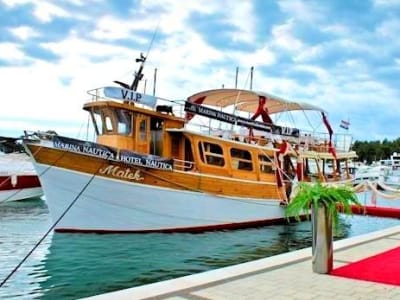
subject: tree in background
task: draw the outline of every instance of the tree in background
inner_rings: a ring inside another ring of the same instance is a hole
[[[389,159],[391,155],[395,152],[400,153],[400,138],[395,139],[397,140],[389,141],[386,138],[382,141],[355,141],[352,148],[358,155],[358,160],[370,164],[375,161],[378,161],[382,159]]]

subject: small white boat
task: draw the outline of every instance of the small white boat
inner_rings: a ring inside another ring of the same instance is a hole
[[[384,169],[384,171],[382,175],[382,180],[385,185],[397,188],[400,188],[400,155],[396,152],[394,152],[390,157],[389,159],[384,159],[379,161],[379,163]]]
[[[355,168],[355,172],[353,182],[354,185],[357,185],[367,181],[374,182],[380,182],[385,171],[384,172],[385,167],[381,166],[375,166],[363,165]]]
[[[28,156],[24,153],[11,153],[7,154],[0,154],[0,203],[4,202],[22,200],[41,197],[44,194],[38,177]]]

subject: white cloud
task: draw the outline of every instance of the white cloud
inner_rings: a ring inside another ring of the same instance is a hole
[[[151,29],[154,25],[153,19],[140,19],[140,21],[122,20],[112,16],[108,15],[100,18],[96,25],[96,29],[93,31],[92,36],[98,39],[116,40],[121,39],[133,39],[137,42],[144,44],[147,40],[135,34],[135,30],[147,30]]]
[[[368,40],[361,41],[351,37],[352,36],[349,36],[345,38],[342,38],[331,43],[330,44],[331,47],[341,47],[341,48],[346,50],[347,51],[356,51],[368,53],[372,54],[376,54],[376,45],[374,45],[370,44]]]
[[[8,115],[18,118],[30,117],[31,118],[41,118],[53,120],[62,120],[71,117],[66,114],[71,103],[76,103],[74,102],[82,98],[82,96],[72,98],[72,93],[78,93],[64,86],[59,79],[59,72],[56,66],[46,63],[36,61],[32,66],[20,67],[4,67],[0,69],[0,78],[7,78],[7,85],[3,85],[3,93],[12,97],[14,101],[7,107]]]
[[[71,35],[62,40],[58,42],[49,42],[40,44],[43,48],[51,51],[55,54],[63,57],[68,58],[72,57],[78,59],[83,56],[87,58],[90,57],[94,58],[101,57],[105,57],[110,58],[114,56],[120,56],[122,53],[126,52],[127,48],[121,46],[96,42],[91,41],[83,39],[76,35],[77,34],[72,33]]]
[[[57,3],[49,0],[1,0],[9,9],[19,5],[29,4],[36,19],[46,23],[55,18],[74,18],[73,27],[63,33],[57,28],[48,28],[49,32],[59,34],[58,40],[51,40],[43,33],[39,46],[57,56],[57,60],[41,60],[27,56],[23,49],[23,44],[7,42],[0,43],[0,59],[18,66],[0,65],[0,77],[2,82],[8,82],[2,88],[2,92],[9,101],[7,106],[0,111],[2,129],[20,127],[45,130],[52,129],[70,135],[87,121],[87,113],[82,110],[82,103],[89,98],[85,93],[89,89],[110,84],[114,79],[131,83],[133,73],[137,66],[133,62],[140,52],[147,52],[153,30],[159,21],[159,32],[150,52],[145,68],[148,92],[152,91],[153,69],[158,68],[157,95],[172,99],[183,99],[191,94],[205,89],[234,86],[236,66],[240,66],[238,88],[248,88],[250,67],[255,66],[254,89],[268,92],[290,99],[310,102],[327,109],[333,121],[349,115],[351,119],[366,120],[378,107],[371,105],[379,99],[380,114],[390,117],[400,98],[398,91],[392,90],[367,59],[369,55],[353,55],[359,53],[376,54],[384,51],[390,55],[396,47],[399,23],[396,19],[382,18],[375,32],[358,30],[359,35],[355,35],[353,26],[338,23],[325,14],[324,8],[311,6],[308,1],[279,1],[280,11],[272,12],[265,22],[273,39],[266,40],[255,27],[261,18],[265,18],[265,13],[254,11],[253,2],[211,1],[190,1],[156,0],[140,1],[134,6],[127,8],[126,15],[120,16],[110,11],[101,11],[107,4],[98,3],[96,11],[89,9],[94,1],[66,0]],[[12,28],[8,25],[10,32],[24,42],[40,33],[35,27],[20,26]],[[302,36],[308,41],[305,30],[310,26],[310,21],[318,23],[320,27],[313,27],[313,32],[320,30],[323,34],[312,42],[304,42],[296,36],[297,29],[302,30]],[[397,78],[400,66],[400,57],[392,57],[390,66],[381,65],[380,70]],[[195,23],[208,17],[221,22],[222,29],[212,28],[213,32],[206,32],[204,24]],[[247,45],[245,50],[239,47],[227,49],[214,42],[220,34],[239,46]],[[313,74],[313,81],[300,78],[304,73]],[[376,44],[377,36],[385,38],[388,43]],[[330,64],[325,64],[325,51],[329,51]],[[360,127],[367,128],[367,124],[352,123],[353,128]],[[384,1],[375,1],[380,5],[379,9],[385,11]],[[29,93],[15,93],[21,89],[21,83]],[[83,25],[94,31],[83,33]],[[14,120],[6,126],[5,121],[11,116]],[[47,128],[46,124],[54,124],[54,128]],[[143,90],[143,81],[138,89]],[[383,135],[386,129],[380,129]]]
[[[303,65],[297,64],[293,69],[295,70],[307,72],[314,75],[320,83],[326,83],[332,79],[331,76],[327,70],[321,67],[317,66],[307,65]]]
[[[253,42],[255,38],[255,24],[254,20],[256,15],[251,1],[244,1],[239,3],[226,0],[224,1],[211,1],[207,0],[195,1],[156,0],[155,0],[152,0],[143,2],[143,6],[140,12],[144,17],[147,12],[157,9],[163,8],[162,13],[159,17],[160,27],[163,32],[169,34],[180,32],[187,30],[191,21],[190,17],[193,15],[202,14],[208,15],[217,14],[221,14],[220,21],[222,23],[232,25],[235,30],[229,33],[233,41],[246,42]],[[150,25],[146,28],[152,28]]]
[[[87,0],[65,0],[68,2],[74,5],[79,6],[83,6],[85,2],[89,1]]]
[[[7,61],[9,63],[14,63],[17,61],[21,61],[27,58],[25,54],[20,48],[21,46],[18,44],[6,42],[4,43],[0,43],[0,59]]]
[[[398,34],[400,31],[400,21],[397,19],[386,19],[378,26],[376,30],[377,34],[381,36],[382,37],[391,39],[396,40],[398,39]]]
[[[308,1],[310,2],[299,0],[279,0],[278,3],[281,11],[287,14],[289,19],[294,19],[300,21],[304,23],[311,23],[315,24],[320,22],[324,17],[323,13],[318,5],[317,6],[318,2],[314,2]]]
[[[59,6],[53,4],[53,1],[47,0],[1,0],[5,5],[11,8],[21,5],[32,4],[34,8],[33,9],[32,13],[40,22],[46,23],[52,21],[54,17],[69,17],[70,15],[68,12]]]
[[[204,0],[194,1],[157,0],[147,0],[149,1],[144,1],[139,9],[139,14],[144,17],[150,13],[156,11],[158,12],[156,16],[153,15],[153,22],[154,22],[153,26],[148,28],[155,27],[157,21],[159,23],[159,27],[162,32],[168,34],[183,32],[187,29],[191,29],[188,23],[192,14],[211,14],[219,11],[223,4],[215,1]],[[132,11],[138,11],[135,7]],[[140,18],[137,22],[141,22]]]
[[[224,18],[226,23],[233,25],[235,29],[232,33],[232,40],[235,41],[251,43],[255,40],[256,36],[255,19],[255,14],[252,2],[248,1],[242,1],[239,7],[237,2],[228,1],[225,6],[223,11],[227,12]]]
[[[325,32],[334,34],[340,36],[342,36],[347,35],[351,33],[351,30],[346,26],[342,24],[334,23],[332,24],[321,24],[320,28],[321,32]]]
[[[54,3],[43,1],[38,1],[38,0],[33,2],[35,6],[33,13],[39,20],[45,23],[50,22],[55,17],[69,17],[70,15],[67,11],[58,6],[53,4]]]
[[[1,0],[5,5],[12,8],[13,7],[20,5],[24,5],[32,2],[32,0]]]
[[[230,57],[232,61],[237,61],[239,66],[244,66],[246,67],[251,66],[255,66],[259,67],[272,65],[276,63],[276,56],[274,52],[270,48],[267,44],[261,48],[256,49],[252,52],[248,53],[243,53],[243,51],[233,51],[226,54],[226,56]]]
[[[273,45],[279,48],[289,52],[297,52],[301,50],[304,46],[303,42],[295,37],[292,33],[294,26],[294,20],[292,19],[283,24],[274,26],[272,30],[272,35],[274,39],[272,42]]]
[[[397,0],[373,0],[373,2],[374,6],[379,7],[391,7],[400,6],[400,2]]]
[[[293,55],[293,61],[296,62],[306,62],[316,58],[321,55],[322,55],[325,49],[324,45],[318,45],[314,46],[302,47],[298,53]]]
[[[9,31],[14,35],[20,39],[24,41],[30,39],[30,38],[40,36],[40,33],[32,28],[33,27],[25,26],[18,26],[20,27],[9,28]]]

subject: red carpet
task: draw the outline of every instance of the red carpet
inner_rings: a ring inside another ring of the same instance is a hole
[[[400,286],[400,247],[393,249],[371,257],[334,269],[330,274],[332,275],[368,281],[389,284]]]

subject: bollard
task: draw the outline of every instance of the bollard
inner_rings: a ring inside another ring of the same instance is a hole
[[[321,274],[327,274],[332,271],[333,265],[333,236],[332,225],[333,227],[332,217],[325,205],[320,203],[318,207],[311,206],[312,230],[312,264],[313,272]]]

